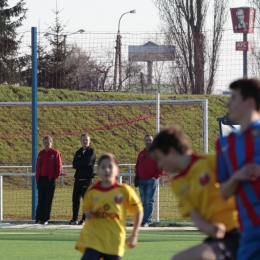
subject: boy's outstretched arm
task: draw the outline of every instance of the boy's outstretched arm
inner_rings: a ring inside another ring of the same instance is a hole
[[[256,164],[248,164],[234,173],[226,182],[221,183],[220,187],[220,191],[221,195],[224,199],[228,199],[229,198],[236,193],[238,187],[241,181],[255,181],[258,177],[260,174],[260,166]]]
[[[203,232],[204,232],[209,236],[213,238],[221,239],[222,238],[225,236],[226,228],[224,224],[220,223],[210,223],[205,220],[200,214],[197,210],[193,210],[190,212],[190,216],[194,223],[196,227]]]
[[[139,228],[141,224],[143,217],[143,211],[142,211],[135,214],[134,217],[133,229],[130,236],[126,239],[126,245],[128,248],[132,248],[136,246],[137,242]]]

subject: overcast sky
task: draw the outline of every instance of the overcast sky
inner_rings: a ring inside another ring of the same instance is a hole
[[[157,10],[152,0],[75,0],[71,1],[67,0],[57,0],[58,10],[63,10],[60,14],[61,21],[67,24],[67,30],[65,31],[72,32],[81,29],[92,32],[116,32],[118,27],[118,23],[120,16],[124,13],[133,9],[137,10],[135,14],[127,14],[122,18],[120,28],[121,32],[135,32],[158,31],[160,22]],[[52,10],[56,10],[56,0],[26,0],[26,4],[28,9],[27,18],[24,22],[24,26],[18,30],[30,30],[31,27],[37,27],[42,31],[46,30],[54,21],[55,16]],[[231,6],[242,6],[246,5],[246,0],[232,0]],[[7,0],[10,6],[16,4],[18,0]]]

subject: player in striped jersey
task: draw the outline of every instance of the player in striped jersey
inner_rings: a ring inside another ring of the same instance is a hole
[[[230,88],[232,92],[231,97],[227,105],[229,113],[230,119],[240,124],[240,130],[237,132],[233,132],[228,136],[219,138],[216,143],[217,157],[217,178],[221,185],[220,189],[222,197],[226,199],[235,194],[236,196],[236,202],[239,213],[240,228],[242,232],[238,255],[238,260],[260,260],[260,254],[260,169],[260,97],[260,81],[255,79],[240,79],[230,84]]]
[[[115,157],[111,154],[103,154],[98,161],[98,169],[97,173],[101,180],[96,184],[90,187],[85,194],[83,202],[83,213],[84,211],[87,219],[76,244],[76,248],[83,253],[82,260],[120,260],[125,252],[125,243],[129,249],[136,246],[138,232],[143,216],[143,211],[141,202],[135,191],[128,185],[124,184],[119,184],[116,182],[116,178],[119,172],[118,165]],[[126,240],[126,218],[127,212],[134,215],[134,221],[132,233]]]

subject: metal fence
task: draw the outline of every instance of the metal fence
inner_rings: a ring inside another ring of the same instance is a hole
[[[31,215],[32,200],[31,177],[35,175],[31,171],[31,166],[0,166],[1,173],[0,174],[0,221],[10,221],[31,220]],[[71,202],[73,186],[73,178],[72,165],[63,165],[63,172],[66,172],[66,176],[61,176],[56,183],[56,187],[52,210],[51,220],[67,221],[71,218],[72,210]],[[159,186],[156,196],[155,203],[155,208],[153,216],[153,221],[160,222],[182,222],[186,220],[183,220],[178,213],[177,202],[172,193],[170,188],[170,184],[172,176],[165,175],[160,177]],[[120,171],[118,178],[118,183],[125,183],[133,187],[134,175],[134,168],[135,164],[119,164],[120,169],[128,169],[124,172]],[[132,216],[128,215],[128,220],[132,220]],[[95,182],[99,179],[95,176],[94,181]],[[139,194],[138,187],[135,191]]]
[[[86,32],[73,34],[69,31],[65,34],[61,32],[57,34],[53,33],[38,32],[38,85],[47,88],[65,88],[78,90],[99,91],[128,91],[154,93],[159,86],[162,93],[177,94],[179,81],[177,72],[182,69],[184,65],[177,62],[178,49],[171,43],[172,58],[164,59],[161,54],[162,46],[169,46],[164,33],[120,33],[120,51],[118,42],[118,35],[114,33],[104,33]],[[218,60],[218,66],[216,70],[213,85],[216,94],[226,89],[228,84],[233,80],[243,76],[243,52],[235,50],[235,41],[242,41],[242,34],[234,34],[232,30],[224,30]],[[17,34],[21,42],[17,51],[10,53],[6,62],[6,69],[0,72],[0,84],[10,84],[22,86],[31,86],[31,33],[28,31]],[[256,27],[255,34],[249,34],[248,38],[253,48],[248,57],[248,76],[259,76],[259,31]],[[205,44],[205,57],[204,68],[205,86],[208,78],[209,68],[210,53],[213,35],[212,31],[204,31],[203,35]],[[140,49],[140,54],[145,45],[154,50],[154,54],[142,52],[143,56],[138,58],[130,52],[131,48]],[[116,58],[120,52],[120,65]]]

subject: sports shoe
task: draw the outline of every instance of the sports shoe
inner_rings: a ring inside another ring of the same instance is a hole
[[[149,227],[149,224],[147,223],[143,223],[145,224],[141,224],[141,227]]]
[[[71,220],[70,220],[68,224],[69,225],[77,225],[78,224],[77,221]]]
[[[39,224],[44,225],[48,225],[48,221],[40,221]]]
[[[83,225],[85,221],[84,220],[80,220],[78,223],[78,225]]]
[[[40,224],[41,221],[40,220],[36,220],[35,223],[36,224]]]

